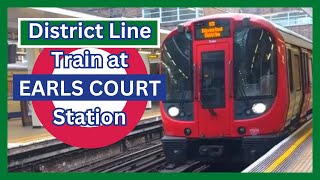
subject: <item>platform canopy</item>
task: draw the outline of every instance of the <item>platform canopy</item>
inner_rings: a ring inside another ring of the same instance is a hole
[[[18,18],[104,18],[102,17],[88,14],[74,11],[61,8],[9,8],[8,11],[8,28],[9,32],[17,32],[18,26]],[[168,35],[170,31],[162,29],[160,29],[160,41],[162,42],[167,35]]]
[[[312,8],[300,8],[307,13],[310,17],[313,17],[313,13]]]

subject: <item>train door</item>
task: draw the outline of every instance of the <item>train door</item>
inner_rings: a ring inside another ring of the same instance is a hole
[[[309,81],[309,76],[307,63],[308,57],[307,50],[303,49],[301,49],[301,59],[300,57],[301,63],[302,83],[303,91],[302,90],[303,94],[301,112],[300,117],[300,121],[302,121],[306,120],[306,119],[305,115],[307,114],[308,104],[310,96]]]
[[[293,113],[295,120],[297,120],[298,122],[300,115],[303,101],[303,86],[302,79],[301,64],[301,60],[300,53],[299,49],[294,47],[293,49],[292,47],[291,60],[292,73],[293,85],[293,94],[292,99],[290,99],[294,104]]]
[[[290,124],[291,120],[295,118],[295,108],[294,110],[295,104],[295,90],[293,84],[293,70],[292,59],[292,55],[291,46],[288,45],[287,50],[287,64],[288,74],[288,78],[289,86],[288,84],[289,90],[289,105],[287,117],[286,126]]]
[[[199,65],[200,66],[198,76],[199,81],[198,85],[199,91],[199,97],[195,104],[196,106],[197,116],[199,127],[199,133],[201,137],[221,137],[230,134],[230,116],[231,112],[230,108],[232,108],[228,90],[230,90],[228,80],[231,76],[230,75],[231,70],[232,72],[230,49],[232,49],[229,43],[224,42],[218,43],[216,42],[214,45],[210,44],[200,44],[196,46],[196,58]]]

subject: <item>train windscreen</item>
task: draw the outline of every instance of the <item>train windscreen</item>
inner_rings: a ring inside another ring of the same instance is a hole
[[[235,30],[234,37],[234,49],[235,67],[234,71],[235,93],[235,98],[239,99],[243,98],[274,97],[276,93],[276,61],[276,46],[275,41],[270,32],[267,31],[261,28],[251,27],[249,28],[239,28]]]
[[[166,40],[162,47],[161,58],[162,59],[161,64],[161,68],[162,74],[166,74],[166,94],[167,94],[165,102],[179,102],[183,101],[185,102],[189,102],[193,101],[192,68],[191,43],[191,37],[184,33],[180,33],[175,35],[174,35]]]

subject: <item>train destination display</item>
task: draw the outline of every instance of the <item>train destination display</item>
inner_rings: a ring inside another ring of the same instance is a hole
[[[222,20],[212,20],[197,22],[195,24],[195,39],[198,40],[211,39],[218,38],[229,37],[230,35],[230,20],[226,20],[220,19]]]

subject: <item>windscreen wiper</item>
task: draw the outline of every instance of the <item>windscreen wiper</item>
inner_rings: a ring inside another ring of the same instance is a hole
[[[242,99],[244,99],[244,101],[248,107],[250,105],[248,96],[247,96],[245,91],[243,82],[241,80],[241,84],[238,80],[237,82],[238,82],[236,86],[237,86],[237,90],[238,90],[240,94]],[[235,67],[237,74],[238,76],[239,74],[239,69],[238,67],[239,63],[237,63]]]
[[[185,95],[186,97],[187,91],[188,90],[183,90],[180,100],[179,104],[179,108],[182,109],[184,105]]]
[[[245,102],[248,107],[250,103],[249,104],[249,100],[248,96],[247,96],[243,86],[244,86],[242,82],[241,85],[236,86],[240,89],[238,89],[241,95],[241,98],[244,99]]]

